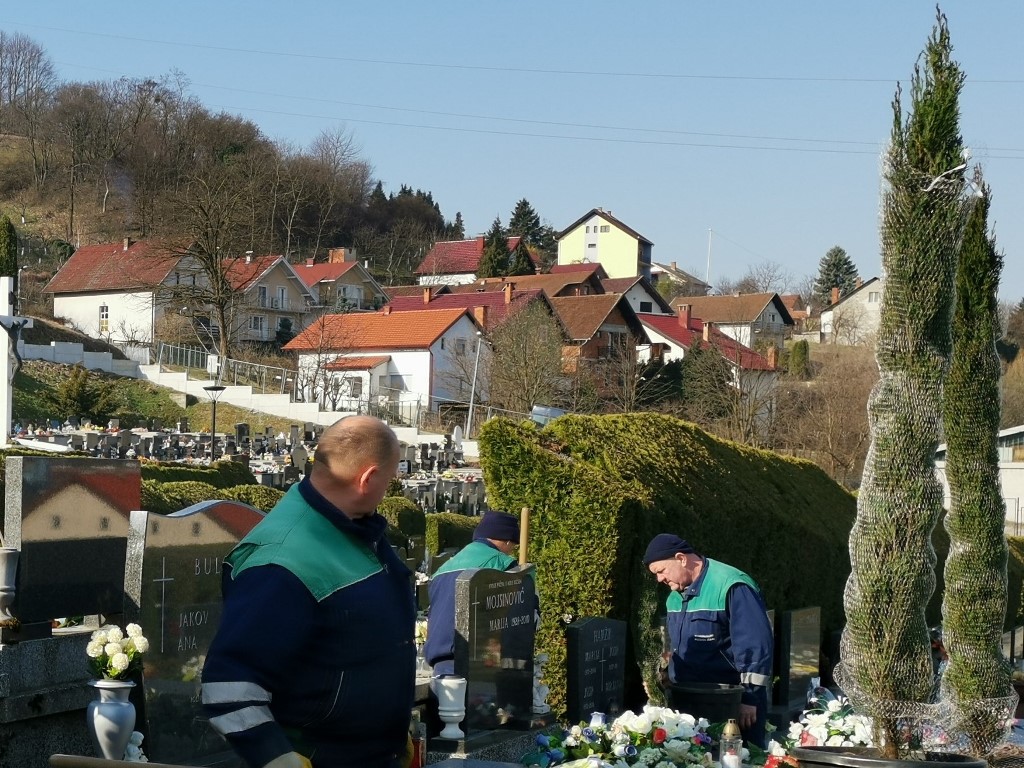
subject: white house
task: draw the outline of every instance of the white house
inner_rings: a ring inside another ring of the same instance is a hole
[[[883,278],[875,277],[863,283],[846,296],[840,297],[837,289],[833,289],[832,305],[822,310],[820,327],[823,338],[834,343],[849,345],[872,344],[879,328],[881,305],[885,283]]]
[[[1001,430],[998,434],[998,442],[999,476],[1005,508],[1006,523],[1012,530],[1014,535],[1024,535],[1024,512],[1021,502],[1024,497],[1024,425]],[[943,486],[944,506],[948,509],[950,501],[950,490],[946,473],[946,444],[940,444],[936,453],[936,474]]]
[[[474,361],[481,327],[470,311],[464,308],[434,309],[394,312],[387,307],[379,312],[323,315],[283,348],[298,353],[299,386],[306,399],[319,401],[324,408],[342,411],[357,411],[381,409],[396,411],[402,420],[408,420],[408,414],[424,409],[435,411],[445,402],[466,402],[472,383],[465,371],[457,369],[457,362],[472,353]]]
[[[761,348],[770,344],[779,348],[783,346],[787,330],[793,327],[794,322],[787,308],[777,293],[757,293],[714,296],[692,296],[676,298],[672,306],[681,314],[688,311],[691,316],[713,324],[721,332],[748,348]]]
[[[636,277],[613,278],[603,279],[601,283],[605,293],[623,295],[635,313],[673,315],[674,313],[671,307],[646,277],[634,276]]]

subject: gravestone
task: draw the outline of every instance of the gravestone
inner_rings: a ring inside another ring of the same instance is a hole
[[[626,640],[626,625],[624,621],[602,618],[585,618],[569,624],[567,634],[567,710],[569,723],[588,720],[594,711],[605,713],[609,721],[621,713],[623,707]]]
[[[250,427],[248,423],[235,423],[235,436],[237,444],[243,444],[249,437],[250,431]]]
[[[219,624],[222,610],[221,567],[223,557],[265,516],[263,512],[235,501],[207,501],[169,515],[132,511],[125,588],[128,598],[125,615],[142,626],[151,646],[144,658],[145,698],[140,724],[145,724],[145,752],[152,761],[196,765],[226,765],[237,762],[228,744],[211,728],[200,704],[200,677],[207,650]]]
[[[454,668],[455,674],[467,680],[467,710],[465,725],[467,733],[498,729],[526,729],[530,727],[533,699],[533,668],[536,598],[532,565],[509,571],[486,569],[466,569],[456,578]]]
[[[778,635],[778,669],[777,704],[788,706],[803,703],[812,677],[819,677],[819,663],[821,642],[820,607],[811,607],[802,609],[782,612],[779,618]]]
[[[48,637],[51,620],[58,617],[99,614],[116,617],[124,610],[124,575],[129,513],[140,506],[141,482],[139,465],[135,462],[83,459],[9,456],[6,461],[4,532],[6,545],[20,550],[18,586],[12,612],[20,619],[27,638],[40,630]]]

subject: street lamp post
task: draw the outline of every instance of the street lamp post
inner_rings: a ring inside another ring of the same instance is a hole
[[[483,340],[481,331],[476,331],[477,342],[473,376],[471,386],[471,398],[467,417],[465,438],[470,440],[475,404],[475,391],[479,364],[480,350]]]
[[[212,402],[211,431],[211,464],[216,460],[216,433],[217,403],[219,398],[222,394],[226,387],[222,385],[216,384],[203,387]]]

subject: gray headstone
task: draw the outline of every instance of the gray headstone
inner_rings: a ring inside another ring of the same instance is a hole
[[[293,466],[297,468],[302,468],[304,465],[308,457],[308,451],[300,444],[296,444],[292,449],[290,454]]]
[[[219,755],[234,755],[226,743],[210,726],[200,704],[200,674],[209,645],[219,624],[222,610],[221,585],[221,561],[245,534],[265,516],[261,511],[235,501],[207,501],[167,516],[141,511],[132,511],[125,587],[130,603],[125,616],[141,625],[151,645],[145,657],[145,704],[141,723],[146,723],[145,753],[155,762],[201,765],[220,764]]]
[[[821,642],[820,607],[812,607],[783,612],[780,617],[778,632],[780,668],[777,673],[779,681],[776,690],[779,704],[787,705],[804,701],[811,678],[819,676],[819,665]]]
[[[626,641],[626,622],[602,618],[584,618],[569,625],[567,633],[567,712],[570,723],[589,719],[591,714],[596,711],[605,713],[611,719],[621,713],[623,708]]]
[[[138,463],[107,460],[9,456],[6,461],[4,532],[7,545],[20,550],[18,587],[12,611],[25,624],[47,622],[58,617],[98,614],[120,614],[124,609],[125,552],[129,513],[140,506],[141,481]]]
[[[466,729],[468,733],[499,728],[514,729],[529,729],[533,699],[533,667],[536,596],[532,566],[510,571],[470,569],[464,571],[456,578],[455,601],[455,622],[456,626],[454,670],[456,675],[467,678],[467,702]]]

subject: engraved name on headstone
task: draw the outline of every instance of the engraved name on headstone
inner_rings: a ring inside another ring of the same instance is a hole
[[[611,719],[621,712],[623,707],[626,642],[626,622],[603,618],[585,618],[569,624],[567,635],[567,712],[570,723],[589,719],[594,711],[605,713]]]
[[[234,753],[209,724],[200,704],[200,676],[208,648],[219,624],[222,610],[221,577],[222,560],[265,514],[247,505],[232,501],[207,501],[166,516],[140,511],[132,512],[126,587],[132,607],[132,619],[142,626],[151,644],[144,661],[145,691],[144,722],[146,726],[145,754],[156,762],[196,765],[222,765]]]
[[[536,597],[532,565],[504,572],[490,569],[467,569],[456,578],[455,603],[456,635],[454,653],[455,675],[467,678],[467,715],[465,721],[467,732],[498,728],[524,729],[529,727],[533,700],[533,667]]]

